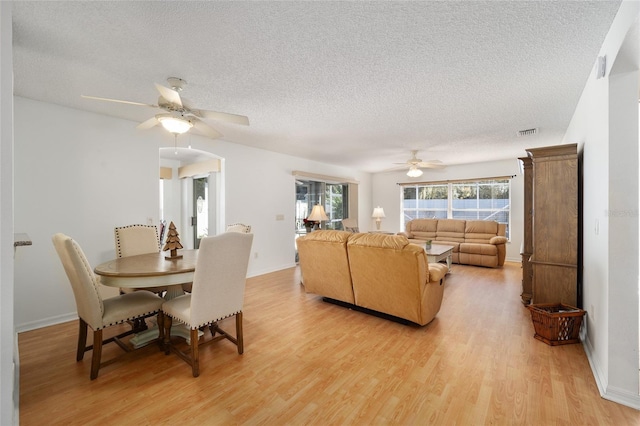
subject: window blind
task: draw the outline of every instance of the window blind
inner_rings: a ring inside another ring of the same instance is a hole
[[[434,181],[402,182],[398,182],[397,185],[402,186],[408,186],[433,185],[453,183],[478,182],[488,181],[501,180],[511,179],[515,177],[515,175],[508,175],[506,176],[489,177],[481,178],[474,178],[451,180]]]

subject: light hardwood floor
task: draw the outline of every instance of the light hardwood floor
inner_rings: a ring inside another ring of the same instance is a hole
[[[244,313],[245,353],[238,356],[235,346],[226,340],[203,347],[200,354],[200,377],[192,378],[190,367],[175,355],[165,356],[155,344],[136,351],[101,369],[98,379],[89,381],[90,352],[82,362],[75,362],[76,321],[24,333],[19,336],[20,360],[20,425],[284,425],[360,425],[383,424],[416,425],[520,425],[640,425],[640,411],[601,399],[581,344],[551,347],[534,339],[529,311],[520,303],[521,266],[507,263],[502,269],[492,269],[455,265],[447,279],[442,309],[433,322],[424,327],[407,326],[323,302],[318,296],[305,294],[297,267],[248,280]],[[123,353],[115,344],[106,345],[103,359]],[[222,325],[233,330],[233,319]]]

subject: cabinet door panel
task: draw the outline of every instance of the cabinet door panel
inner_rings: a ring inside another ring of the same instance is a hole
[[[577,160],[568,161],[546,161],[534,162],[533,233],[533,244],[534,260],[539,261],[576,265],[578,244],[577,231]]]
[[[533,279],[534,293],[532,303],[536,304],[541,303],[562,303],[577,307],[577,294],[576,290],[577,276],[577,268],[551,265],[537,264],[533,264]]]

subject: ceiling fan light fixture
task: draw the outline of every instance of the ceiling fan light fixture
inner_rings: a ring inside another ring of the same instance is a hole
[[[194,126],[191,122],[185,119],[176,117],[169,116],[167,117],[159,117],[158,120],[165,129],[171,133],[176,134],[182,134],[190,130]]]
[[[422,176],[423,173],[424,172],[415,166],[411,166],[408,171],[407,174],[408,177],[412,177],[413,178]]]

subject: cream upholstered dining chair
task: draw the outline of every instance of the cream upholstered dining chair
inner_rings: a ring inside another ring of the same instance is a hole
[[[343,227],[344,230],[348,232],[355,233],[359,233],[359,228],[356,219],[348,218],[346,218],[341,220]]]
[[[167,301],[163,305],[165,334],[164,339],[164,348],[166,355],[172,350],[192,366],[192,373],[195,378],[199,375],[199,345],[213,342],[225,338],[236,344],[239,355],[243,353],[242,313],[247,270],[253,238],[253,234],[229,232],[215,236],[204,237],[201,241],[194,276],[192,293]],[[190,328],[190,355],[181,351],[170,343],[172,318],[182,322]],[[220,328],[216,322],[235,315],[236,330],[235,337]],[[213,338],[200,343],[198,331],[208,324]]]
[[[124,350],[128,351],[133,350],[119,339],[137,331],[129,330],[103,341],[103,330],[108,327],[128,321],[147,317],[158,313],[158,323],[162,324],[163,315],[160,309],[164,299],[148,291],[138,291],[102,300],[99,289],[99,279],[94,273],[81,248],[73,239],[61,233],[57,233],[53,236],[52,240],[70,283],[74,294],[79,320],[79,333],[76,360],[81,361],[86,351],[93,350],[90,376],[91,380],[96,379],[101,365],[102,345],[114,341]],[[86,346],[88,326],[93,330],[93,345]],[[164,331],[160,331],[161,338]]]
[[[116,253],[118,258],[156,252],[160,252],[160,245],[157,227],[153,225],[146,225],[137,224],[127,226],[117,227],[114,229],[116,249]]]
[[[158,253],[160,250],[160,245],[157,227],[153,225],[148,225],[137,224],[114,228],[116,254],[118,258],[150,253]],[[159,286],[157,287],[149,287],[144,289],[154,293],[161,294],[167,290],[167,286]],[[126,293],[138,290],[139,289],[121,288],[120,293]]]
[[[251,233],[251,226],[240,223],[234,223],[236,224],[231,224],[227,226],[226,231],[227,232]]]

